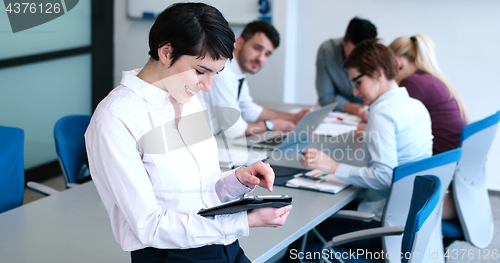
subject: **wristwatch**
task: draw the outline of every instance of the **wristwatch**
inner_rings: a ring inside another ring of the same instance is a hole
[[[274,125],[270,120],[266,120],[265,123],[265,127],[266,125],[267,130],[272,131],[274,127]]]

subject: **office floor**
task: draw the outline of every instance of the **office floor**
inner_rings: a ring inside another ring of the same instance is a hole
[[[498,262],[498,259],[496,260],[491,259],[492,254],[495,250],[497,256],[499,255],[500,251],[500,192],[490,191],[490,199],[493,211],[493,214],[495,223],[494,236],[492,241],[488,247],[479,251],[477,248],[464,241],[454,241],[448,248],[448,249],[452,255],[456,250],[458,254],[458,259],[449,258],[447,262],[452,263],[461,262],[465,263],[474,262]],[[66,189],[63,176],[58,176],[42,182],[44,184],[61,191]],[[41,195],[25,189],[24,204],[32,202],[44,197]],[[489,249],[490,259],[479,258],[479,254],[482,258]]]

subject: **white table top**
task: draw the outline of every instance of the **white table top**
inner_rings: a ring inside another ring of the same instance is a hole
[[[129,253],[122,251],[118,243],[114,240],[108,216],[92,181],[82,185],[42,199],[7,212],[0,214],[0,255],[3,262],[131,262]],[[273,194],[287,194],[293,197],[293,209],[285,225],[278,228],[252,228],[249,237],[240,239],[240,243],[248,257],[254,262],[263,262],[274,255],[353,199],[363,191],[359,188],[351,187],[335,195],[288,188],[276,186]],[[256,189],[253,194],[268,194],[266,189]]]
[[[0,215],[0,262],[6,262],[130,262],[130,254],[121,250],[119,244],[114,240],[108,215],[93,183],[89,182],[49,197],[44,198],[1,214]]]
[[[330,216],[361,194],[365,190],[357,187],[351,186],[336,194],[321,193],[319,192],[275,186],[272,194],[286,194],[292,197],[292,204],[293,208],[290,213],[284,226],[276,228],[251,228],[249,237],[239,239],[240,245],[249,259],[253,262],[264,262],[276,254]],[[267,190],[260,188],[255,190],[252,194],[257,195],[270,194]]]

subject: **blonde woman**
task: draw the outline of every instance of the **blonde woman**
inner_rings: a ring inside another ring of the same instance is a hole
[[[410,96],[419,100],[425,105],[430,114],[432,125],[432,132],[434,136],[433,145],[433,154],[441,153],[458,147],[459,140],[462,129],[467,123],[467,112],[459,95],[451,83],[444,75],[441,71],[437,63],[434,53],[434,42],[428,37],[420,34],[410,37],[399,37],[388,46],[395,54],[399,70],[396,79],[400,86],[405,86]],[[443,206],[443,219],[454,219],[457,217],[450,187],[450,191],[445,198]]]
[[[399,70],[396,79],[399,85],[406,88],[410,96],[419,100],[424,104],[429,112],[432,123],[432,132],[434,136],[433,145],[433,154],[441,153],[453,149],[457,148],[462,128],[466,125],[467,119],[467,114],[462,101],[451,83],[444,75],[441,71],[437,63],[434,53],[434,43],[430,38],[424,35],[417,35],[410,37],[399,37],[388,46],[395,54]]]

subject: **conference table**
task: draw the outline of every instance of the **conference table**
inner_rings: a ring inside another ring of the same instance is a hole
[[[112,234],[108,215],[99,197],[93,182],[87,183],[0,214],[0,262],[131,262],[129,253],[122,251]],[[283,249],[296,239],[349,202],[362,192],[360,188],[350,187],[334,195],[275,186],[274,194],[287,194],[293,197],[293,209],[284,227],[274,228],[251,228],[249,237],[240,239],[241,245],[249,258],[254,262],[264,262]],[[263,194],[268,190],[258,189],[254,193]]]
[[[265,262],[284,249],[290,244],[363,193],[365,190],[352,185],[336,194],[331,194],[292,188],[275,186],[272,194],[286,194],[293,197],[293,208],[284,226],[276,228],[251,228],[249,237],[240,239],[240,244],[249,258],[254,262]],[[301,155],[296,152],[305,148],[320,149],[331,154],[333,158],[340,162],[360,166],[368,165],[369,155],[366,147],[362,142],[362,138],[355,136],[354,131],[334,137],[315,135],[306,142],[299,143],[300,148],[295,147],[285,150],[272,151],[252,148],[251,151],[258,152],[266,152],[269,158],[264,161],[273,165],[297,168],[303,168],[299,161]],[[304,105],[264,102],[257,103],[269,109],[288,111],[308,107]],[[252,194],[270,194],[267,190],[256,188]],[[232,145],[233,148],[238,146]]]
[[[83,184],[6,212],[0,215],[0,261],[5,262],[130,262],[130,254],[121,250],[119,244],[114,240],[108,215],[92,181]],[[284,226],[276,228],[251,228],[249,237],[239,239],[240,243],[248,258],[253,262],[265,262],[284,249],[291,243],[333,214],[365,191],[361,188],[350,186],[336,194],[331,194],[279,186],[275,186],[272,194],[286,194],[293,197],[293,208]],[[308,146],[315,147],[324,147],[326,143],[330,149],[344,149],[348,146],[361,150],[362,144],[349,139],[338,140],[334,142],[325,136],[320,136]],[[298,160],[289,160],[284,163],[280,160],[272,157],[267,162],[281,165],[298,166]],[[343,162],[360,165],[366,164],[367,158],[350,160],[344,157]],[[258,188],[251,193],[257,195],[270,194],[266,189]],[[355,138],[352,132],[344,138]]]

